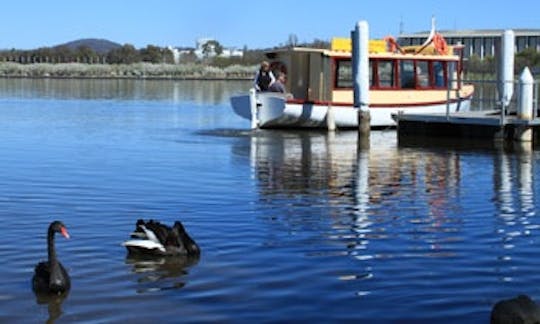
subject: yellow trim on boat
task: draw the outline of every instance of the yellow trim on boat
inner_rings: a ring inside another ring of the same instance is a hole
[[[350,38],[346,38],[334,37],[331,42],[331,50],[341,52],[352,52],[352,44]],[[374,39],[369,41],[369,53],[383,53],[387,52],[386,41],[378,39]]]

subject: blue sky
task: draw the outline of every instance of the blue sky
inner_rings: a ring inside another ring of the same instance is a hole
[[[123,44],[128,43],[141,47],[151,44],[162,46],[193,46],[196,39],[202,37],[213,37],[223,45],[229,47],[265,48],[285,43],[290,34],[295,34],[300,42],[311,41],[316,38],[329,40],[332,36],[347,36],[358,20],[367,20],[370,25],[370,34],[372,38],[399,34],[401,20],[405,32],[429,30],[431,15],[436,17],[438,29],[540,28],[540,0],[514,0],[505,7],[498,1],[455,0],[451,1],[436,0],[410,1],[324,0],[270,0],[266,1],[240,0],[219,1],[201,0],[89,0],[85,1],[63,0],[25,0],[3,2],[0,23],[0,49],[12,48],[27,49],[54,45],[81,38],[103,38]]]

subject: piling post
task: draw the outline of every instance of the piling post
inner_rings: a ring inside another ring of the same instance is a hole
[[[517,117],[521,120],[529,121],[533,119],[534,114],[533,103],[533,92],[534,80],[532,75],[528,67],[525,67],[522,72],[519,79],[519,91],[518,98]],[[532,128],[528,125],[521,125],[516,128],[514,137],[515,141],[528,142],[532,141]]]
[[[327,109],[327,114],[326,118],[327,124],[327,129],[329,132],[333,132],[336,130],[336,126],[334,117],[333,110],[331,103],[329,103]]]
[[[355,30],[351,33],[352,45],[353,82],[354,90],[354,105],[357,109],[358,113],[358,121],[360,136],[363,137],[369,137],[370,133],[369,91],[369,27],[367,21],[360,21],[355,25]]]
[[[501,106],[501,124],[504,124],[506,109],[510,102],[513,94],[514,72],[514,53],[515,41],[514,32],[511,30],[505,30],[502,36],[502,38],[499,61],[498,75],[498,87],[499,99]]]
[[[252,87],[249,91],[250,104],[251,116],[251,129],[257,129],[258,127],[258,122],[257,101],[256,90]]]

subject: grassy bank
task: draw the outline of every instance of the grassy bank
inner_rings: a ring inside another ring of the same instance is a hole
[[[240,80],[252,79],[258,66],[248,66],[234,65],[222,68],[215,67],[201,64],[162,64],[140,63],[126,65],[67,63],[51,64],[46,63],[26,64],[22,64],[10,62],[0,63],[0,77],[52,78],[138,78],[161,79],[179,79]]]

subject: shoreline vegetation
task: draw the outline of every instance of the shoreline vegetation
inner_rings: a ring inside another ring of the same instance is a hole
[[[22,64],[14,62],[0,62],[0,78],[44,78],[117,79],[149,79],[192,80],[252,80],[257,69],[257,65],[231,65],[224,67],[218,67],[205,64],[194,63],[172,64],[163,63],[159,64],[143,62],[128,64],[96,64],[74,63],[44,63]]]

